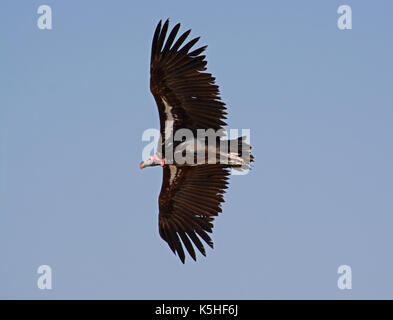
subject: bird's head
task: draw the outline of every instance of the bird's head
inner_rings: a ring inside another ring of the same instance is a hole
[[[142,169],[146,167],[156,166],[160,165],[163,166],[163,160],[156,155],[152,155],[154,156],[151,156],[147,159],[141,162],[140,165],[140,169]]]

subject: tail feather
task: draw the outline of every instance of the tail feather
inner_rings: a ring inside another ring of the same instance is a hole
[[[244,136],[230,141],[230,146],[236,145],[236,139],[237,141],[237,150],[229,150],[228,157],[228,163],[233,169],[241,171],[245,170],[249,170],[251,167],[251,163],[254,162],[254,157],[251,153],[251,147],[246,141],[246,136]]]

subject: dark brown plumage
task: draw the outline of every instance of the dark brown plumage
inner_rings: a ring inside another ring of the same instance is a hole
[[[175,40],[181,24],[176,25],[167,37],[169,22],[168,20],[162,25],[161,20],[155,30],[152,45],[150,71],[151,75],[150,88],[158,107],[160,121],[161,143],[164,147],[166,137],[165,126],[168,121],[173,121],[173,132],[179,129],[186,128],[191,130],[195,135],[197,129],[221,129],[226,125],[224,121],[226,113],[225,104],[220,100],[219,89],[212,75],[204,72],[206,68],[205,56],[201,55],[206,46],[190,51],[200,38],[185,42],[191,30],[185,32]],[[185,258],[184,246],[192,258],[196,260],[195,247],[205,256],[205,250],[202,240],[213,248],[213,243],[208,233],[212,233],[214,217],[221,211],[221,204],[224,200],[223,196],[228,183],[229,169],[234,166],[226,164],[216,164],[180,165],[175,162],[163,165],[163,180],[159,200],[159,232],[162,238],[166,241],[173,252],[178,255],[184,264]],[[163,148],[161,158],[165,158],[165,149]],[[239,138],[239,144],[244,139]]]
[[[206,66],[205,56],[200,54],[205,50],[207,46],[201,47],[191,52],[188,51],[199,41],[199,37],[193,39],[181,47],[191,30],[184,32],[175,43],[175,38],[180,27],[179,23],[172,29],[164,46],[164,42],[168,29],[169,21],[167,20],[161,28],[161,20],[159,23],[154,34],[152,46],[150,71],[151,75],[150,82],[150,88],[158,107],[160,119],[161,136],[164,136],[165,121],[170,120],[165,112],[165,107],[163,101],[164,98],[168,104],[173,107],[172,112],[174,116],[174,131],[181,128],[187,128],[195,132],[196,129],[207,129],[211,128],[217,131],[227,124],[224,122],[226,111],[225,105],[220,99],[218,86],[214,84],[215,78],[209,73],[204,73]]]
[[[227,187],[229,174],[228,169],[218,165],[209,165],[176,167],[175,165],[164,166],[163,181],[159,199],[159,231],[161,236],[168,244],[174,253],[177,253],[182,262],[186,259],[179,236],[191,257],[196,260],[195,252],[191,241],[202,254],[205,255],[205,250],[203,245],[198,236],[213,248],[213,243],[208,234],[212,232],[214,218],[221,210],[221,204],[224,200],[223,195]],[[176,171],[173,182],[169,183],[172,170]]]

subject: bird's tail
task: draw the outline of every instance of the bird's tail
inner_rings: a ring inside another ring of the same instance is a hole
[[[233,140],[229,140],[228,163],[231,168],[241,171],[250,169],[250,166],[254,159],[253,155],[251,153],[251,147],[246,141],[246,135]]]

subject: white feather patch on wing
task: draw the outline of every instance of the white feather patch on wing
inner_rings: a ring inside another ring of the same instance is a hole
[[[162,101],[165,107],[165,110],[164,111],[166,115],[166,120],[169,121],[174,121],[175,119],[174,120],[174,115],[172,113],[172,109],[173,107],[169,105],[167,101],[163,98],[162,97]]]
[[[170,173],[169,184],[173,184],[172,183],[176,175],[177,171],[177,167],[173,165],[169,165]]]

